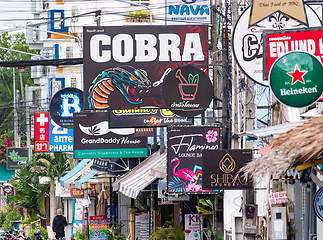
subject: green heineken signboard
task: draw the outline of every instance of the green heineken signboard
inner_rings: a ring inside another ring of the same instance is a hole
[[[270,71],[269,78],[271,89],[276,98],[284,104],[291,107],[305,107],[315,102],[321,95],[323,91],[323,68],[321,62],[314,56],[305,52],[289,52],[278,59],[273,65]]]

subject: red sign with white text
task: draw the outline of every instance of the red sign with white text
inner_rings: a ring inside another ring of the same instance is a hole
[[[314,28],[298,29],[279,31],[265,31],[263,35],[264,39],[264,68],[263,75],[264,79],[268,79],[271,68],[276,60],[280,57],[289,52],[299,51],[306,52],[315,56],[322,64],[323,60],[323,31],[321,27],[319,28]]]
[[[35,127],[34,132],[35,148],[35,152],[48,152],[49,150],[49,113],[35,113]]]

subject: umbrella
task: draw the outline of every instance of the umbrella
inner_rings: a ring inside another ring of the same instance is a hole
[[[96,209],[97,214],[98,216],[101,215],[105,215],[105,206],[109,197],[108,193],[103,189],[98,196],[98,203]]]

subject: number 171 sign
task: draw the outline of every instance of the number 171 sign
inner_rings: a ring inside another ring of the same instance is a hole
[[[48,152],[49,150],[49,113],[35,113],[35,128],[34,132],[35,148],[35,152]]]

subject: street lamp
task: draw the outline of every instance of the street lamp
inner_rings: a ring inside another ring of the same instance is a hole
[[[151,9],[147,6],[143,4],[140,4],[126,1],[122,0],[115,0],[117,1],[130,4],[131,5],[139,6],[147,8],[149,12],[150,16],[150,25],[152,25],[152,14]]]

